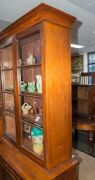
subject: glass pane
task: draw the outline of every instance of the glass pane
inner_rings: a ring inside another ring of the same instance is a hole
[[[42,112],[42,98],[40,97],[22,96],[21,97],[21,116],[22,120],[24,119],[26,121],[30,123],[35,124],[41,127],[43,127]]]
[[[20,83],[20,87],[19,87],[21,92],[24,93],[42,93],[42,80],[41,71],[41,67],[39,66],[37,66],[33,68],[29,68],[25,69],[27,68],[21,70],[21,78],[18,79],[22,81],[18,82]]]
[[[16,131],[15,122],[15,118],[13,117],[8,116],[10,115],[5,115],[5,134],[7,134],[11,139],[16,140]]]
[[[22,141],[21,145],[26,149],[37,156],[42,157],[43,157],[43,124],[42,105],[42,80],[41,61],[41,50],[40,35],[40,31],[38,32],[37,30],[37,33],[33,33],[23,37],[22,38],[18,40],[18,74],[19,92],[20,100],[21,108],[20,106],[21,118],[21,129]]]
[[[2,48],[1,58],[2,60],[2,67],[3,69],[12,68],[12,45],[10,45],[4,48]]]
[[[3,71],[2,73],[3,83],[2,81],[3,85],[3,90],[12,91],[14,90],[13,85],[13,70],[8,70],[10,71]]]
[[[39,128],[40,127],[35,127],[30,124],[25,122],[21,122],[22,136],[22,144],[24,147],[25,148],[36,155],[40,157],[43,157],[43,129]]]
[[[19,46],[18,61],[18,66],[21,65],[32,65],[39,64],[41,60],[40,51],[41,53],[40,42],[40,33],[35,33],[37,34],[32,34],[26,37],[22,38],[19,42]]]
[[[93,65],[89,65],[89,72],[95,72],[95,64],[91,64]]]
[[[11,94],[4,93],[3,96],[4,106],[4,110],[14,114],[15,110],[14,100],[14,96],[15,95]]]

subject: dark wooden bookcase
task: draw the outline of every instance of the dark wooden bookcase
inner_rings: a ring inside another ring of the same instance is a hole
[[[88,116],[89,118],[93,118],[95,113],[95,73],[81,73],[80,82],[80,84],[73,83],[72,88],[72,100],[73,114],[85,116]]]
[[[6,150],[10,145],[9,154],[13,148],[14,155],[18,148],[19,151],[17,156],[11,159],[12,163],[16,158],[20,157],[21,166],[23,173],[23,175],[29,179],[32,177],[27,170],[25,173],[23,163],[25,163],[25,157],[27,156],[32,160],[28,160],[29,162],[27,169],[29,169],[32,163],[34,168],[31,170],[35,177],[42,180],[44,176],[48,179],[53,179],[57,178],[70,180],[77,179],[77,163],[76,159],[72,159],[72,130],[71,87],[71,81],[70,36],[71,28],[72,24],[75,20],[75,18],[45,4],[42,4],[37,7],[11,25],[5,30],[0,35],[1,61],[2,92],[3,110],[3,117],[2,115],[4,130],[2,140],[1,153],[4,145]],[[0,154],[4,160],[8,161],[8,157],[6,158]],[[16,169],[14,162],[12,168]],[[7,143],[6,138],[11,144]],[[43,166],[42,171],[40,166]],[[16,163],[18,163],[17,158]]]

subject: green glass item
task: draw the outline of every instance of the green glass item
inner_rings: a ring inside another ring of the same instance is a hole
[[[20,87],[20,91],[23,92],[25,92],[27,85],[28,84],[23,81],[21,81]]]
[[[28,92],[34,93],[36,89],[35,86],[35,82],[31,82],[29,83],[28,84],[28,89],[27,87]]]
[[[43,130],[39,128],[33,127],[31,131],[32,143],[33,150],[36,154],[41,155],[43,154]]]

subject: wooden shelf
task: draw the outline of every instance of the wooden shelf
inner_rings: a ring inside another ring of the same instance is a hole
[[[27,92],[20,92],[20,94],[18,95],[23,96],[29,96],[38,97],[42,98],[42,93],[36,93],[38,92],[33,93]]]
[[[92,85],[88,84],[72,84],[73,86],[82,87],[89,87],[95,85],[95,84],[90,84]]]
[[[36,121],[34,119],[36,115],[37,117],[40,116],[41,116],[42,119],[42,115],[40,114],[35,115],[33,116],[29,114],[28,115],[24,115],[22,114],[21,116],[22,120],[29,123],[38,127],[43,128],[43,118],[41,122],[40,120],[41,123],[34,122]]]
[[[43,155],[39,155],[34,152],[33,153],[32,145],[30,145],[30,144],[27,139],[24,145],[23,143],[21,147],[25,150],[29,152],[35,156],[39,158],[43,161],[44,160]]]
[[[14,94],[14,91],[10,90],[6,90],[1,93],[3,93]]]
[[[12,113],[7,111],[4,111],[4,115],[7,115],[13,118],[15,118],[15,114]]]
[[[4,109],[4,112],[8,112],[7,113],[15,115],[15,111],[11,111],[10,109]]]
[[[28,68],[41,66],[41,64],[30,64],[32,65],[28,65],[16,66],[19,68]]]
[[[35,127],[42,129],[43,129],[43,127],[36,123],[30,122],[28,120],[22,119],[24,120],[21,119],[20,121],[24,123],[32,126]]]
[[[14,69],[12,68],[6,68],[2,69],[2,71],[9,71]]]
[[[16,142],[16,137],[12,134],[9,133],[5,131],[5,135],[9,137],[11,139]]]

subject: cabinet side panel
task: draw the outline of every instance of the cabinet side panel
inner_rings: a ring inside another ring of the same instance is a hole
[[[45,35],[45,137],[46,159],[47,169],[52,168],[63,162],[70,159],[71,157],[72,138],[71,131],[71,110],[72,112],[71,105],[71,63],[70,42],[70,30],[54,24],[47,22],[46,21],[44,25]]]

